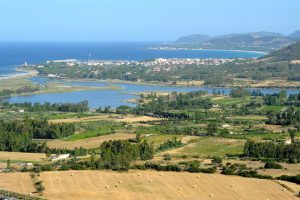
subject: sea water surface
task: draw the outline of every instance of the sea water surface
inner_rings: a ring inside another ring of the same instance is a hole
[[[157,50],[148,48],[159,43],[147,42],[0,42],[0,78],[13,76],[21,72],[15,71],[16,67],[26,62],[29,64],[37,64],[46,62],[48,60],[72,59],[85,60],[131,60],[140,61],[148,59],[163,58],[247,58],[258,57],[263,55],[257,52],[230,51],[214,50]],[[147,85],[143,84],[114,83],[113,85],[119,86],[123,90],[93,90],[63,93],[37,94],[22,96],[13,96],[5,100],[12,103],[29,102],[35,103],[36,102],[42,103],[47,102],[53,103],[62,102],[76,102],[88,100],[91,108],[97,108],[100,106],[109,106],[116,107],[120,105],[126,105],[133,106],[133,104],[124,101],[137,96],[132,93],[159,91],[160,92],[170,92],[174,91],[181,92],[186,92],[198,90],[203,90],[211,93],[214,89],[223,93],[228,94],[231,89],[227,88],[192,87]],[[64,84],[91,86],[107,86],[112,83],[99,82],[67,82]],[[33,77],[29,79],[43,87],[47,82],[52,80],[39,77]],[[273,90],[261,90],[265,93],[272,93],[280,91],[275,89]],[[298,90],[289,90],[288,93],[298,93]]]
[[[160,44],[153,42],[0,42],[0,66],[6,66],[19,65],[25,62],[29,64],[35,64],[42,63],[48,60],[72,59],[85,60],[127,60],[142,61],[147,59],[162,58],[238,58],[244,58],[259,57],[263,54],[256,52],[230,51],[214,50],[157,50],[149,48],[149,47]]]

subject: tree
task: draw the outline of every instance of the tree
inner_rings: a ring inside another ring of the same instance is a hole
[[[154,152],[153,146],[150,144],[145,140],[140,144],[140,156],[142,160],[149,160],[153,158]]]
[[[212,163],[215,164],[221,164],[223,160],[222,159],[221,157],[215,156],[214,158],[213,156]]]
[[[295,142],[295,138],[296,130],[289,129],[288,131],[291,139],[291,143],[294,143]]]
[[[11,167],[11,163],[10,159],[7,159],[7,167],[5,168],[10,169]]]
[[[136,140],[137,142],[141,142],[141,133],[137,133],[136,136]]]
[[[211,136],[215,134],[217,131],[217,127],[216,123],[209,123],[207,129],[207,134]]]
[[[36,192],[40,193],[44,191],[45,189],[45,187],[43,185],[43,181],[39,181],[34,184],[36,191]]]
[[[230,134],[230,131],[229,133],[228,129],[225,128],[221,130],[220,135],[224,137]]]

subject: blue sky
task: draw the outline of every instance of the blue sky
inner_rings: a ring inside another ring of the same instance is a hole
[[[212,35],[217,35],[236,32],[272,31],[287,34],[297,29],[300,29],[300,1],[298,0],[0,0],[0,41],[167,41],[174,40],[181,36],[196,33],[204,33]]]

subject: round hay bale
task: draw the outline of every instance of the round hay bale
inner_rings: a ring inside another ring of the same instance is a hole
[[[158,175],[161,176],[163,176],[163,174]]]
[[[197,188],[196,184],[195,186],[194,184],[193,188]]]
[[[284,187],[282,191],[286,191],[286,187],[285,189]]]
[[[150,180],[147,182],[151,183],[154,181]]]
[[[200,178],[202,176],[198,175],[197,178]]]
[[[213,196],[214,198],[214,194],[213,194],[208,195],[212,198]]]
[[[181,186],[179,189],[178,187],[178,190],[182,190]]]
[[[106,189],[109,189],[111,187],[107,186],[106,185]]]
[[[119,181],[120,185],[122,182],[120,179]]]
[[[236,185],[233,184],[229,187],[234,187]]]

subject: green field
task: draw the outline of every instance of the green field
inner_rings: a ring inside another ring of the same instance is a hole
[[[193,155],[198,155],[202,157],[208,157],[219,156],[223,157],[227,155],[239,155],[243,153],[243,145],[245,141],[243,140],[228,139],[222,138],[200,138],[198,142],[191,144],[188,145],[180,150],[178,153],[182,154]]]
[[[222,99],[216,99],[211,101],[215,104],[226,105],[241,104],[249,103],[252,100],[249,98],[236,98],[226,97]]]
[[[24,86],[34,86],[34,85],[31,81],[27,79],[23,79],[11,78],[12,79],[8,79],[0,80],[0,91],[6,89],[12,90],[16,90]]]
[[[104,121],[96,121],[92,122],[77,123],[78,128],[79,132],[80,133],[72,135],[64,139],[64,141],[72,141],[84,139],[101,136],[106,135],[113,134],[117,132],[126,132],[126,131],[123,124],[121,123],[112,123]]]
[[[155,148],[159,146],[161,144],[167,141],[167,140],[171,140],[176,137],[178,139],[182,138],[184,136],[179,135],[167,134],[160,134],[158,135],[154,135],[146,137],[145,138],[149,143],[153,144],[153,145]]]
[[[263,111],[273,111],[278,112],[282,110],[282,109],[286,107],[284,106],[264,106],[260,109]]]

